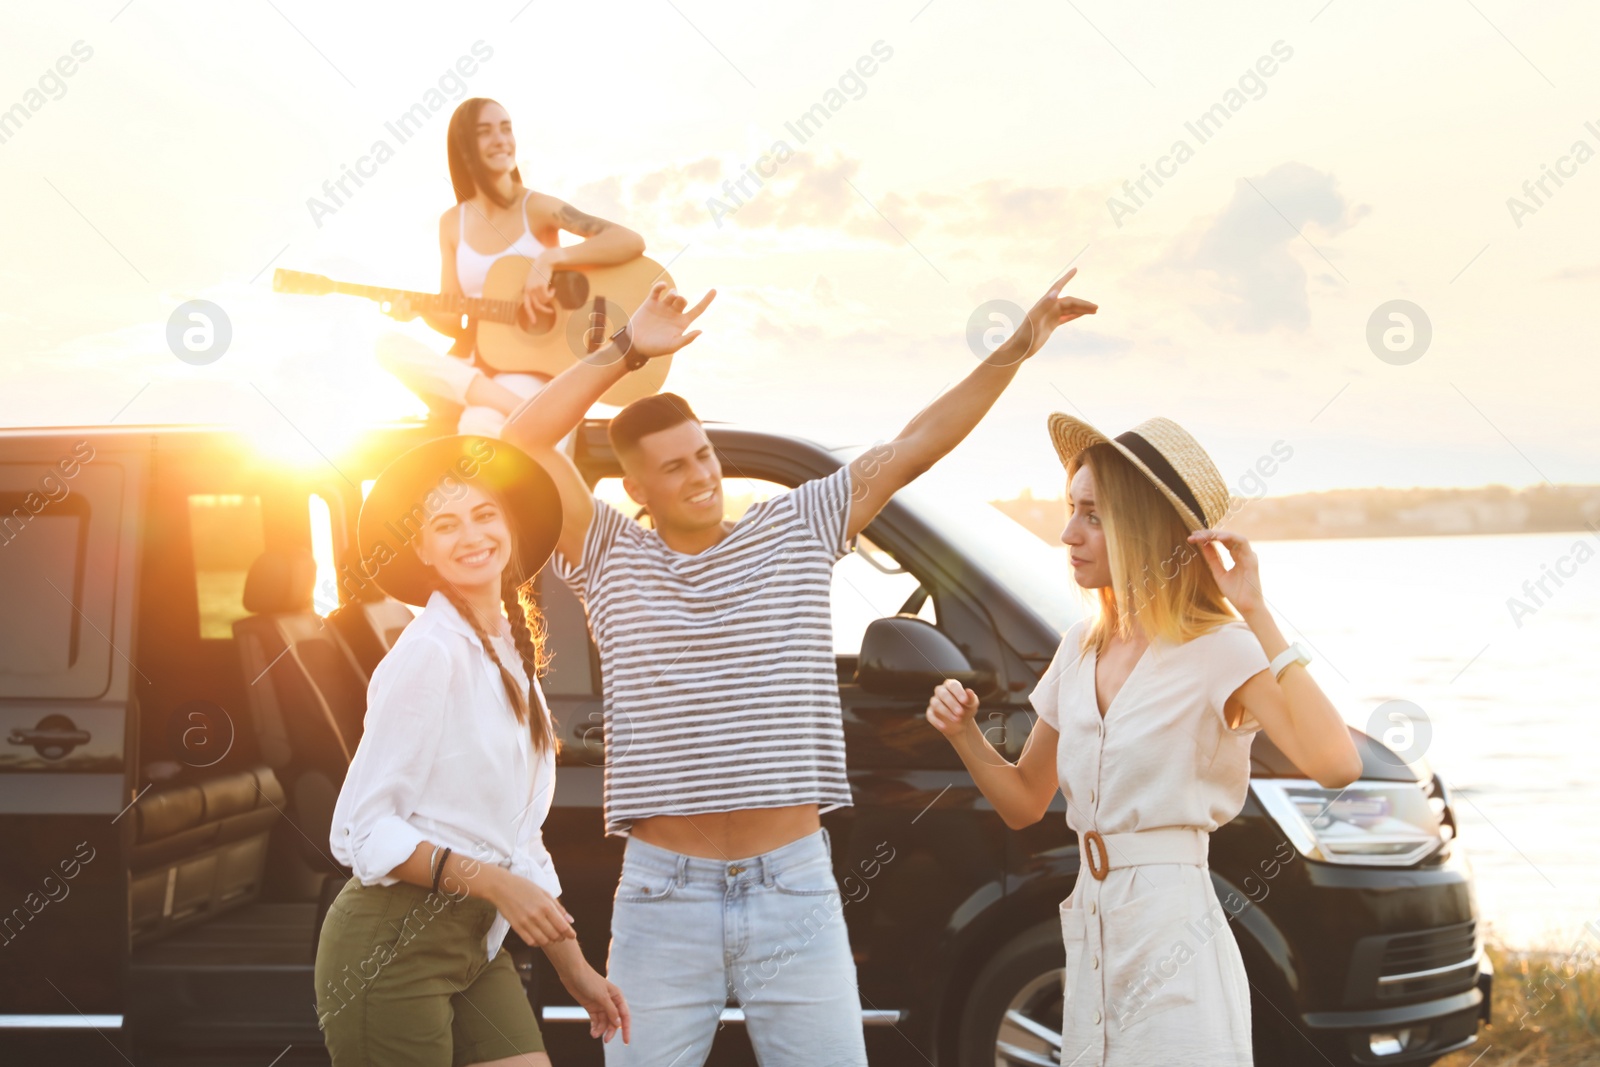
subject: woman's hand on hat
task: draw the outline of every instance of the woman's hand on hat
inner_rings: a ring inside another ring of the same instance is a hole
[[[974,721],[980,700],[975,693],[954,679],[947,679],[934,689],[926,713],[927,721],[948,738],[956,735]]]
[[[711,303],[716,294],[714,289],[708,291],[699,303],[690,308],[685,297],[662,281],[656,281],[646,299],[634,313],[629,322],[632,350],[649,358],[673,354],[700,336],[701,330],[685,331]]]
[[[1261,589],[1258,558],[1246,537],[1220,529],[1203,529],[1190,534],[1188,540],[1198,546],[1222,593],[1243,616],[1260,608],[1264,603],[1264,597]],[[1219,542],[1227,548],[1234,564],[1226,567],[1216,546]]]
[[[1056,281],[1026,314],[1016,331],[990,355],[989,362],[1007,365],[1029,358],[1043,346],[1058,326],[1084,315],[1098,312],[1098,305],[1076,297],[1061,295],[1061,291],[1077,272],[1077,268],[1072,268]]]

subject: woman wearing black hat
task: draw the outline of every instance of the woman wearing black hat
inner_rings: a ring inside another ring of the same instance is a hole
[[[372,675],[363,735],[335,807],[330,843],[335,857],[354,871],[323,921],[315,968],[319,1020],[334,1066],[549,1065],[536,1020],[502,941],[509,929],[543,949],[567,989],[590,1014],[592,1037],[630,1039],[632,1022],[620,990],[586,963],[559,897],[561,887],[540,831],[554,791],[556,735],[537,680],[542,664],[542,620],[524,589],[552,554],[562,528],[558,488],[538,463],[510,444],[480,436],[455,436],[427,442],[398,458],[379,475],[363,505],[356,532],[362,572],[392,597],[423,608]],[[695,305],[659,281],[628,323],[591,361],[577,364],[552,382],[550,402],[563,416],[589,394],[587,379],[678,351],[701,335],[688,327],[712,301],[714,290]]]
[[[331,906],[322,928],[315,968],[319,1019],[334,1064],[548,1064],[539,1028],[503,941],[508,928],[545,951],[569,992],[590,1012],[592,1036],[629,1035],[630,1021],[622,993],[585,961],[559,896],[562,888],[540,834],[554,785],[556,736],[537,681],[542,658],[542,621],[523,588],[551,554],[562,524],[559,496],[549,476],[526,453],[489,438],[464,436],[434,440],[397,458],[378,478],[361,511],[358,537],[368,571],[389,595],[424,608],[372,675],[365,729],[333,814],[333,854],[355,873]]]
[[[1250,742],[1261,728],[1301,770],[1327,788],[1342,788],[1361,774],[1361,759],[1340,716],[1305,668],[1310,656],[1285,640],[1265,606],[1256,556],[1245,539],[1215,527],[1229,511],[1228,486],[1200,445],[1176,423],[1158,417],[1111,439],[1079,420],[1058,413],[1050,419],[1050,433],[1069,478],[1068,520],[1063,535],[1077,585],[1097,599],[1099,611],[1067,632],[1031,699],[1039,718],[1016,765],[1004,760],[976,725],[977,696],[954,680],[935,689],[926,717],[947,737],[1006,824],[1017,829],[1040,821],[1059,788],[1067,802],[1066,822],[1078,837],[1081,868],[1072,894],[1059,906],[1066,960],[1060,1063],[1082,1066],[1172,1063],[1180,1047],[1183,1063],[1234,1067],[1251,1063],[1250,989],[1228,921],[1244,899],[1220,902],[1208,874],[1208,836],[1239,813],[1247,796]],[[1263,871],[1293,859],[1293,849],[1260,857]],[[1234,564],[1226,566],[1215,545],[1227,546]]]

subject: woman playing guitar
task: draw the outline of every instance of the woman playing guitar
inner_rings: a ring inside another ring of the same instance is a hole
[[[448,166],[457,204],[440,216],[441,292],[481,297],[490,267],[500,259],[517,256],[530,262],[523,294],[524,312],[530,322],[554,313],[551,273],[564,266],[620,264],[643,254],[644,239],[634,231],[584,213],[559,199],[524,187],[516,161],[516,144],[509,115],[498,102],[484,98],[468,98],[452,114],[447,133]],[[390,305],[387,313],[401,322],[421,316],[429,326],[457,340],[451,355],[443,355],[401,333],[387,333],[378,343],[378,361],[435,409],[443,402],[460,407],[459,432],[497,436],[505,417],[549,379],[538,374],[496,373],[474,350],[474,336],[453,316],[421,313],[403,296]],[[565,248],[558,241],[562,229],[585,239]]]

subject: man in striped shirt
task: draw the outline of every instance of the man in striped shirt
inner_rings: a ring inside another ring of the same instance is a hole
[[[606,1046],[606,1064],[701,1065],[709,1052],[721,1009],[731,997],[744,1009],[749,1037],[762,1064],[865,1065],[859,995],[821,813],[850,804],[830,613],[832,566],[893,495],[963,440],[1059,324],[1098,310],[1093,303],[1060,295],[1071,270],[1036,303],[1015,333],[885,445],[876,446],[842,469],[751,507],[737,523],[725,521],[719,459],[688,403],[669,393],[638,400],[613,417],[608,430],[630,497],[650,512],[651,530],[594,497],[558,444],[626,371],[622,358],[606,350],[560,374],[510,418],[502,435],[546,463],[561,490],[565,521],[553,567],[583,600],[601,659],[607,760],[603,793],[606,833],[628,837],[612,921],[609,976],[628,996],[633,1017],[633,1042]],[[714,290],[694,306],[659,282],[634,322],[660,315],[684,331],[712,301]],[[624,352],[630,341],[621,331],[612,344]]]

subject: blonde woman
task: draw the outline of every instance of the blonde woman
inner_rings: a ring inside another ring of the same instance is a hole
[[[1246,797],[1252,735],[1261,728],[1301,770],[1327,788],[1342,788],[1361,774],[1361,761],[1342,719],[1306,669],[1307,653],[1286,641],[1264,604],[1257,558],[1245,538],[1210,526],[1227,512],[1228,489],[1213,462],[1190,435],[1170,420],[1154,418],[1112,439],[1077,419],[1055,413],[1048,427],[1069,479],[1066,543],[1075,582],[1098,601],[1099,612],[1067,632],[1031,699],[1040,718],[1016,764],[1005,761],[976,726],[977,696],[954,680],[935,689],[926,717],[954,746],[977,784],[1012,829],[1039,822],[1059,787],[1067,799],[1067,824],[1078,836],[1082,868],[1072,893],[1060,908],[1066,959],[1062,1065],[1168,1064],[1181,1047],[1185,1064],[1246,1065],[1252,1062],[1249,987],[1236,943],[1208,876],[1208,835],[1239,813]],[[1231,567],[1217,551],[1218,542],[1229,548]]]

